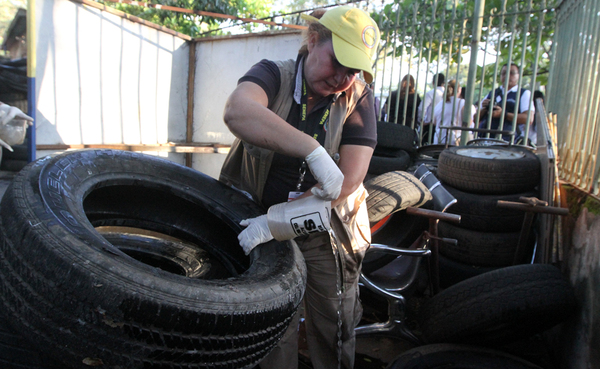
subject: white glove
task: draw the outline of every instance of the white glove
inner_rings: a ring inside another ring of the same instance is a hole
[[[17,119],[22,119],[28,121],[28,125],[32,125],[33,118],[23,113],[19,108],[15,107],[5,104],[0,104],[0,125],[4,125],[8,123],[12,120],[16,118]]]
[[[311,191],[317,197],[326,201],[331,201],[337,199],[341,192],[344,176],[336,164],[323,147],[319,146],[305,158],[307,164],[315,178],[321,186],[321,188],[313,187]]]
[[[248,226],[238,235],[238,239],[246,255],[247,255],[259,244],[267,242],[274,239],[268,226],[267,214],[258,217],[242,220],[239,225]]]

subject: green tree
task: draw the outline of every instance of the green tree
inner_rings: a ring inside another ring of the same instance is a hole
[[[382,33],[381,51],[380,56],[393,54],[397,57],[411,47],[413,57],[422,62],[429,61],[432,66],[443,64],[454,64],[458,62],[458,57],[470,49],[472,39],[473,17],[475,0],[398,0],[391,4],[387,4],[381,12],[373,15],[380,25]],[[531,78],[533,74],[539,33],[541,38],[537,69],[537,83],[546,84],[554,27],[555,13],[551,7],[557,4],[556,0],[541,1],[532,0],[530,9],[527,0],[486,0],[483,20],[482,45],[488,43],[498,50],[500,66],[508,61],[510,55],[511,61],[522,66],[522,76]],[[491,86],[493,80],[494,66],[487,66],[483,75],[484,85]],[[481,79],[482,71],[480,67],[477,76]]]
[[[202,36],[202,33],[212,30],[217,30],[220,26],[232,23],[229,19],[196,14],[185,13],[133,5],[115,3],[106,1],[105,5],[113,7],[117,9],[176,31],[195,37]],[[158,0],[153,4],[157,4],[199,11],[215,13],[233,16],[241,18],[247,18],[258,19],[268,17],[271,9],[271,2],[267,0],[232,0],[228,1],[216,0]],[[249,30],[257,26],[251,23],[243,25]],[[210,34],[212,35],[225,33],[218,31]]]

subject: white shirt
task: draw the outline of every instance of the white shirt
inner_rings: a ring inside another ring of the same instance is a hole
[[[435,144],[445,144],[450,135],[450,145],[458,145],[463,131],[457,130],[440,129],[440,126],[453,126],[462,127],[463,115],[465,104],[465,100],[451,96],[447,102],[441,101],[436,105],[433,111],[433,122],[435,123],[436,129],[433,142]],[[474,127],[474,123],[472,117],[469,120],[469,127]],[[472,132],[467,132],[470,140],[473,136]],[[472,113],[474,114],[476,110],[476,106],[472,106]]]
[[[424,99],[420,104],[417,110],[417,117],[420,122],[429,123],[431,122],[431,114],[434,102],[436,105],[443,100],[444,90],[444,86],[439,86],[431,90],[426,93]],[[433,101],[435,93],[435,102]],[[423,112],[425,112],[425,116],[423,116]]]

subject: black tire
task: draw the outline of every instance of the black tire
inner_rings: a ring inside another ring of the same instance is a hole
[[[473,346],[464,345],[442,344],[431,344],[417,347],[404,352],[388,365],[386,369],[509,369],[541,369],[540,367],[515,356],[496,350]]]
[[[536,155],[528,149],[514,146],[507,147],[497,146],[482,147],[478,146],[458,146],[441,151],[438,162],[438,176],[441,181],[465,192],[488,194],[513,194],[531,190],[537,186],[540,180],[540,162]]]
[[[33,347],[32,343],[27,341],[16,331],[7,324],[6,319],[3,314],[0,314],[0,367],[3,369],[64,369],[64,365],[41,353],[37,349]]]
[[[2,149],[3,153],[3,157],[7,159],[16,160],[27,161],[28,159],[28,152],[27,141],[28,139],[26,138],[23,144],[15,145],[11,146],[13,150],[12,152],[5,148]]]
[[[545,264],[526,264],[502,268],[473,277],[448,288],[428,300],[423,307],[421,327],[423,340],[428,343],[470,343],[483,345],[508,343],[516,339],[523,339],[548,329],[564,321],[577,308],[573,288],[556,267]]]
[[[408,126],[388,122],[378,121],[377,124],[377,148],[382,149],[403,150],[411,153],[416,151],[416,140],[417,138],[415,130]]]
[[[501,267],[487,267],[462,263],[448,258],[441,254],[439,254],[439,277],[440,287],[447,288],[458,283],[481,274],[495,270]]]
[[[440,246],[440,253],[450,259],[466,264],[470,264],[479,266],[500,267],[513,265],[520,236],[520,231],[514,232],[482,232],[462,228],[444,221],[440,221],[438,225],[438,232],[439,236],[458,240],[456,245],[449,243],[445,243]],[[532,230],[529,240],[526,245],[526,250],[522,250],[524,255],[522,260],[518,260],[518,263],[523,263],[531,259],[533,248],[535,241],[535,236]]]
[[[373,156],[385,157],[394,158],[400,157],[404,157],[407,152],[406,150],[400,149],[390,149],[378,147],[376,147],[373,153]]]
[[[84,368],[101,363],[107,367],[140,368],[153,367],[220,368],[247,368],[256,364],[270,351],[287,327],[303,296],[306,271],[300,251],[291,243],[272,242],[257,246],[247,258],[238,243],[237,234],[241,231],[240,220],[264,213],[257,205],[240,193],[201,173],[155,157],[114,150],[81,150],[39,160],[29,165],[15,177],[2,200],[0,208],[0,299],[11,325],[39,350],[73,368]],[[205,251],[225,266],[229,278],[204,280],[200,276],[188,277],[186,272],[173,273],[132,257],[105,239],[94,227],[127,227],[140,229],[180,240]]]
[[[416,169],[422,164],[426,165],[431,172],[435,175],[437,175],[437,169],[439,154],[446,148],[445,145],[439,145],[427,145],[417,148],[416,154],[414,156],[414,160],[412,161],[412,165],[409,169]]]
[[[444,186],[458,201],[448,209],[448,212],[461,215],[461,221],[458,227],[484,232],[513,232],[520,231],[523,225],[525,211],[498,207],[497,201],[505,201],[520,202],[519,197],[537,197],[539,192],[533,190],[521,193],[502,195],[475,194],[462,191],[444,183]]]
[[[401,150],[396,154],[399,156],[393,157],[386,157],[373,155],[371,159],[369,164],[368,173],[376,175],[380,175],[388,172],[397,171],[404,171],[410,166],[411,160],[409,154],[405,151]]]
[[[446,145],[440,144],[433,145],[428,145],[422,146],[417,149],[416,154],[417,159],[430,160],[437,161],[442,151],[446,150]],[[453,147],[452,145],[448,147]]]
[[[369,195],[367,199],[367,207],[372,230],[372,242],[387,245],[408,248],[423,231],[427,229],[428,222],[426,218],[407,214],[405,209],[410,206],[432,208],[431,195],[425,186],[410,173],[399,172],[389,172],[375,177],[363,183]],[[379,269],[395,259],[395,255],[373,252],[368,252],[363,261],[363,271],[367,273]],[[380,222],[384,223],[375,231],[375,226]]]

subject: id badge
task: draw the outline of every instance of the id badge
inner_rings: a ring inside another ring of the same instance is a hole
[[[290,191],[288,195],[288,202],[295,200],[297,198],[303,194],[305,192],[294,191]]]

